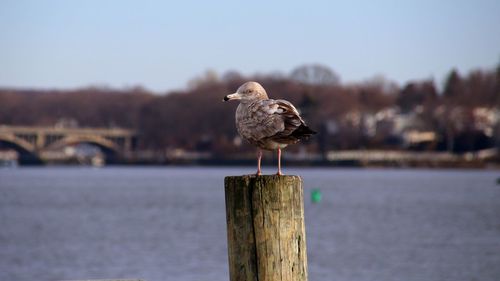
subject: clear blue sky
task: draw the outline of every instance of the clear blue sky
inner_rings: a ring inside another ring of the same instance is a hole
[[[124,1],[88,0],[84,1],[50,0],[2,0],[0,4],[0,86],[15,87],[70,88],[92,85],[106,85],[119,88],[140,85],[155,91],[162,92],[186,87],[187,81],[209,69],[222,73],[229,70],[236,70],[244,74],[277,72],[288,73],[296,66],[306,63],[320,63],[328,66],[339,74],[343,82],[363,81],[378,74],[402,84],[413,79],[433,78],[440,84],[450,69],[455,67],[464,73],[477,68],[492,68],[500,62],[500,1],[423,0],[407,1],[139,1]]]

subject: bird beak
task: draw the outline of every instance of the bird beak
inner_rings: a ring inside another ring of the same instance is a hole
[[[223,98],[223,101],[235,100],[239,100],[241,99],[241,95],[240,94],[236,92],[236,93],[231,94],[227,95]]]

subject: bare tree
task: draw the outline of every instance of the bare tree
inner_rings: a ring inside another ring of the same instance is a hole
[[[290,77],[291,79],[305,84],[312,85],[319,85],[326,86],[337,85],[340,83],[340,79],[338,75],[332,70],[326,66],[318,64],[311,64],[309,65],[303,65],[296,68],[291,72]]]

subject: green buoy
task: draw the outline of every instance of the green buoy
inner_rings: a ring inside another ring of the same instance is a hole
[[[311,199],[312,203],[318,203],[320,202],[322,197],[321,192],[319,189],[315,189],[311,191]]]

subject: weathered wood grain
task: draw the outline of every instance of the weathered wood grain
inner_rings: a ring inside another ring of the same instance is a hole
[[[230,281],[278,281],[307,281],[307,261],[305,236],[302,179],[297,176],[233,176],[225,178],[225,187],[228,245]]]

